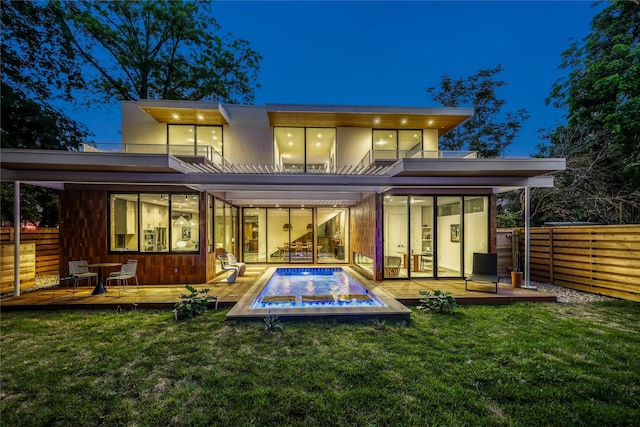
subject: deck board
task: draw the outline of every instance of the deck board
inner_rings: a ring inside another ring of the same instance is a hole
[[[24,309],[84,308],[88,309],[105,308],[171,308],[185,291],[184,284],[174,285],[151,285],[141,286],[137,292],[135,286],[128,287],[126,292],[118,293],[117,286],[110,287],[105,294],[91,295],[93,288],[82,286],[73,296],[70,288],[61,286],[56,289],[45,289],[27,293],[17,297],[9,297],[0,300],[0,310]],[[522,301],[533,302],[556,302],[555,296],[528,289],[515,289],[506,283],[498,283],[498,294],[478,291],[465,291],[464,280],[387,280],[377,284],[389,293],[401,303],[410,305],[417,304],[420,298],[419,291],[424,290],[432,291],[438,289],[444,292],[450,292],[456,299],[459,304],[504,304]],[[191,284],[196,289],[208,288],[211,295],[218,295],[220,307],[232,307],[249,289],[270,265],[250,265],[247,268],[245,275],[238,277],[235,283],[230,284],[221,282],[226,276],[221,275],[209,284]]]

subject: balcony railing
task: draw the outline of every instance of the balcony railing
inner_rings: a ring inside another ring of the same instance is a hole
[[[161,154],[179,156],[195,156],[207,158],[212,164],[221,168],[216,170],[231,173],[275,173],[310,174],[385,174],[395,162],[405,158],[424,159],[477,159],[477,151],[454,151],[420,150],[422,144],[417,144],[409,150],[369,150],[358,164],[338,166],[295,164],[276,165],[264,163],[259,165],[245,164],[231,164],[224,159],[222,155],[210,146],[201,145],[131,144],[100,144],[99,148],[86,144],[82,144],[82,152],[98,151],[149,154]]]
[[[100,144],[99,148],[86,144],[82,144],[82,151],[87,152],[101,152],[99,151],[130,153],[143,154],[163,154],[177,156],[199,156],[207,159],[214,164],[220,166],[224,165],[224,159],[221,153],[220,153],[212,147],[207,145],[194,145],[156,144],[135,144],[124,143],[120,144]]]
[[[373,165],[390,164],[402,159],[407,158],[434,159],[473,159],[477,158],[477,151],[451,151],[429,150],[417,150],[415,146],[408,150],[370,150],[362,159],[358,164],[358,167],[365,168],[370,167]]]

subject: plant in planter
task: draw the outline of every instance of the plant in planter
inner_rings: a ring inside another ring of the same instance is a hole
[[[522,274],[520,263],[520,252],[516,251],[514,254],[514,267],[511,272],[511,276],[512,284],[514,288],[521,288],[522,284],[523,272]]]
[[[210,301],[216,301],[216,307],[218,297],[209,295],[209,289],[202,289],[198,291],[192,285],[185,285],[185,288],[190,292],[187,294],[181,294],[180,300],[174,305],[174,315],[176,320],[187,317],[191,318],[207,310]]]

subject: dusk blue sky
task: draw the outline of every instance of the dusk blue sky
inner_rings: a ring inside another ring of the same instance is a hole
[[[223,29],[249,42],[263,57],[254,104],[261,105],[268,103],[439,107],[425,92],[426,87],[438,85],[444,73],[456,78],[470,76],[478,71],[502,64],[504,71],[498,76],[508,84],[498,92],[507,102],[505,110],[527,109],[530,115],[517,139],[507,152],[506,156],[530,156],[539,142],[538,129],[553,127],[564,113],[544,104],[552,84],[563,72],[558,69],[562,52],[568,48],[571,40],[582,40],[590,31],[590,23],[597,10],[590,1],[534,1],[528,2],[488,1],[332,2],[271,2],[226,1],[213,3],[214,16]],[[87,112],[78,118],[92,129],[97,142],[120,142],[120,107],[114,106],[114,113],[105,115],[105,111]]]

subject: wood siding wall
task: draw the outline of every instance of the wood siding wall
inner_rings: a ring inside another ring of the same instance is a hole
[[[210,263],[205,243],[200,245],[200,254],[159,254],[139,252],[135,253],[109,253],[107,233],[108,196],[106,190],[66,190],[61,192],[60,227],[60,263],[61,271],[66,271],[69,260],[86,260],[90,263],[114,262],[126,263],[128,259],[138,260],[138,277],[141,284],[150,285],[206,283],[211,276],[210,271],[214,267]],[[206,218],[206,203],[205,196],[201,194],[200,205],[200,218]],[[200,221],[200,242],[206,242],[205,221]]]
[[[365,197],[350,209],[350,250],[349,259],[353,262],[353,253],[355,252],[373,259],[375,264],[377,247],[376,246],[376,238],[381,231],[376,221],[376,195],[372,194]],[[365,271],[360,272],[368,276],[370,274]]]
[[[640,302],[640,226],[636,225],[612,226],[579,226],[531,228],[531,280],[550,283],[569,288]],[[519,235],[520,252],[524,255],[524,229],[515,230]]]

